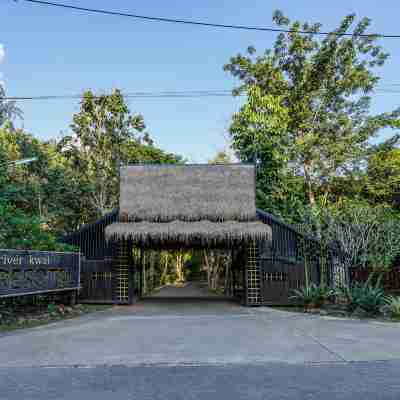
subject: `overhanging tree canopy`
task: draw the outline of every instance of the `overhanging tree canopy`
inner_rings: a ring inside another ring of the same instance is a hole
[[[289,33],[280,33],[273,47],[258,55],[253,47],[249,47],[247,55],[236,55],[224,68],[243,83],[233,93],[246,93],[250,96],[248,101],[234,117],[230,130],[234,147],[242,161],[253,160],[257,152],[267,179],[279,190],[291,181],[291,175],[304,177],[304,187],[310,204],[314,204],[317,192],[323,183],[325,189],[332,178],[352,169],[352,164],[364,156],[372,137],[385,127],[398,128],[400,124],[400,109],[376,115],[369,114],[372,92],[379,79],[376,73],[376,68],[383,65],[388,56],[377,43],[380,38],[372,35],[362,36],[370,26],[370,19],[364,18],[357,23],[355,14],[346,16],[335,30],[324,38],[313,34],[320,31],[321,24],[302,23],[298,21],[291,22],[282,12],[276,11],[273,18],[276,24],[290,29]],[[263,191],[273,199],[272,184]],[[271,175],[268,171],[280,171],[279,175]],[[351,31],[355,34],[350,36],[341,36]],[[291,174],[284,173],[287,168],[291,169]],[[311,33],[302,35],[299,30]]]

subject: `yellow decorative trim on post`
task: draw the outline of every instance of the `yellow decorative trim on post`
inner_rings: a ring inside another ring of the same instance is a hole
[[[259,254],[258,247],[256,241],[252,241],[248,243],[247,248],[246,283],[247,290],[246,297],[246,305],[257,305],[261,304],[261,279],[260,275]]]
[[[125,240],[121,240],[118,247],[117,275],[117,297],[119,301],[124,303],[129,301],[129,261],[128,257],[127,244]]]

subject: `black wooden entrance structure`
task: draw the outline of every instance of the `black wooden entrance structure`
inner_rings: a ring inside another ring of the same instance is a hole
[[[246,285],[252,305],[285,305],[290,304],[289,299],[290,294],[293,289],[299,288],[305,284],[305,268],[303,250],[305,241],[311,241],[293,227],[281,221],[269,213],[258,209],[257,213],[260,219],[272,227],[272,242],[261,242],[255,247],[249,248],[249,258],[252,262],[247,271],[240,270],[240,266],[235,266],[237,274],[246,274],[242,280]],[[136,278],[134,265],[129,266],[129,256],[124,249],[124,245],[106,242],[104,231],[108,225],[118,220],[118,210],[115,210],[92,224],[86,225],[79,230],[62,238],[63,242],[79,247],[83,256],[81,263],[81,286],[80,301],[90,303],[103,303],[126,304],[142,295],[140,286],[133,284],[133,296],[130,301],[128,294],[129,281],[124,287],[124,276],[131,276],[132,281],[140,282],[140,269],[136,268]],[[317,256],[310,266],[310,277],[312,282],[319,283],[321,278],[319,261]],[[240,285],[235,287],[235,292],[239,293],[247,289]],[[335,261],[331,257],[330,264]],[[125,249],[130,247],[125,243]]]
[[[120,207],[92,224],[86,225],[78,231],[64,237],[62,241],[79,247],[82,254],[81,301],[126,304],[130,304],[141,296],[140,282],[141,266],[133,257],[133,249],[142,250],[149,248],[158,249],[176,245],[181,247],[200,248],[215,246],[226,248],[242,249],[241,256],[234,263],[243,273],[242,286],[242,304],[250,305],[288,304],[291,291],[305,285],[306,267],[311,281],[318,284],[321,280],[320,262],[318,256],[306,260],[304,248],[316,240],[307,237],[268,213],[255,209],[255,183],[252,170],[247,167],[226,166],[181,166],[177,168],[156,166],[152,168],[139,167],[130,169],[122,173]],[[254,215],[249,223],[246,206],[253,202]],[[152,193],[153,188],[163,187],[162,193]],[[328,274],[324,281],[329,283],[331,268],[327,268]],[[186,185],[181,195],[175,196],[183,189],[176,182]],[[238,218],[235,222],[221,223],[230,218]],[[335,261],[332,257],[324,261],[330,265]],[[190,199],[201,197],[199,203]],[[226,185],[219,192],[214,189]],[[223,196],[232,197],[231,203]]]

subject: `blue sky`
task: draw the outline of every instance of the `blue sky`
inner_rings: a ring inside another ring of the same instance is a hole
[[[101,94],[117,87],[125,92],[142,91],[232,89],[236,82],[222,69],[231,56],[243,51],[251,44],[260,50],[271,47],[276,37],[274,33],[236,31],[141,21],[117,17],[83,14],[78,12],[34,5],[19,1],[3,0],[0,5],[0,40],[5,52],[0,68],[8,96],[55,94],[77,94],[89,88]],[[338,0],[332,1],[312,0],[270,1],[252,0],[241,2],[207,0],[199,1],[178,0],[174,1],[148,0],[144,1],[112,0],[63,0],[63,2],[79,6],[119,10],[138,14],[176,18],[203,20],[216,23],[272,26],[271,16],[274,9],[282,9],[290,18],[324,23],[324,30],[333,29],[344,15],[354,12],[360,17],[367,16],[373,18],[372,31],[384,33],[400,33],[398,21],[400,6],[398,0]],[[129,99],[131,111],[140,112],[144,117],[149,131],[160,147],[186,156],[191,162],[204,162],[227,144],[227,131],[232,113],[240,108],[240,100],[228,97],[218,98],[153,99]],[[62,132],[66,133],[73,114],[80,108],[77,100],[20,102],[24,115],[24,127],[37,136],[43,138],[59,137]],[[400,39],[387,39],[380,42],[392,54],[385,66],[379,70],[383,84],[399,83]],[[373,112],[392,110],[399,105],[399,94],[376,94],[373,103]]]

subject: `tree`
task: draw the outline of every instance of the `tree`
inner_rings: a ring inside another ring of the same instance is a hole
[[[223,150],[219,151],[218,151],[214,157],[209,160],[208,161],[209,164],[228,164],[232,162],[231,158],[227,151]]]
[[[16,166],[9,166],[4,177],[4,191],[12,192],[11,201],[14,206],[28,215],[34,215],[40,217],[41,221],[56,234],[75,229],[85,217],[85,207],[80,203],[85,197],[85,187],[75,177],[74,171],[70,167],[65,157],[59,151],[56,143],[39,141],[30,134],[19,129],[12,129],[2,128],[0,132],[0,146],[5,152],[5,162],[11,162],[19,159],[35,157],[36,161],[26,165]]]
[[[373,35],[364,36],[371,22],[367,17],[355,24],[352,36],[341,36],[350,32],[356,18],[354,14],[346,16],[332,33],[323,38],[313,34],[320,31],[321,24],[291,22],[281,11],[276,11],[272,19],[280,27],[288,28],[291,32],[279,34],[273,48],[257,56],[255,47],[249,47],[247,55],[236,55],[224,68],[241,81],[241,86],[234,90],[234,94],[247,93],[248,101],[234,117],[230,130],[234,147],[242,160],[247,160],[266,152],[261,165],[264,169],[269,167],[285,176],[301,177],[304,183],[303,189],[309,204],[314,205],[321,187],[328,194],[334,178],[353,168],[365,154],[369,147],[369,140],[385,127],[399,128],[400,109],[377,115],[369,115],[370,95],[379,79],[375,72],[376,67],[382,66],[388,56],[377,43],[378,37]],[[304,35],[298,31],[310,32]],[[273,181],[272,177],[268,177],[269,182]]]
[[[248,89],[248,100],[241,108],[239,112],[233,115],[230,131],[233,142],[233,147],[242,161],[255,163],[257,176],[257,207],[283,217],[287,220],[292,222],[299,218],[298,212],[302,207],[304,200],[301,195],[302,183],[301,178],[295,175],[289,164],[290,160],[288,144],[286,139],[289,118],[288,110],[282,103],[284,98],[263,93],[260,87],[251,85]]]
[[[119,185],[118,172],[120,162],[127,163],[142,161],[155,160],[159,162],[178,162],[179,158],[171,154],[165,153],[155,147],[148,134],[138,135],[144,132],[145,126],[142,116],[138,114],[132,114],[129,110],[120,91],[116,89],[111,95],[95,96],[90,90],[84,93],[79,113],[74,115],[71,127],[73,135],[65,137],[60,146],[64,151],[65,156],[70,160],[71,166],[76,172],[79,181],[88,188],[88,200],[95,216],[101,216],[117,206],[118,202]]]
[[[72,162],[80,173],[81,180],[91,187],[91,194],[89,198],[92,206],[99,217],[116,206],[118,190],[118,171],[121,158],[121,147],[129,140],[134,138],[137,132],[143,131],[144,127],[143,118],[139,115],[131,114],[120,92],[116,90],[109,96],[96,96],[90,91],[85,92],[82,99],[80,112],[73,116],[73,122],[71,126],[74,136],[66,138],[65,144],[69,147]]]
[[[47,219],[40,215],[36,207],[36,202],[31,202],[32,194],[32,187],[29,180],[25,182],[28,176],[34,180],[34,174],[26,174],[27,166],[12,167],[9,162],[23,157],[24,151],[29,151],[28,145],[24,148],[23,144],[27,145],[29,143],[22,141],[28,139],[29,135],[23,134],[19,131],[11,131],[0,129],[0,248],[30,249],[43,250],[71,250],[70,246],[65,245],[58,243],[54,232],[47,223]],[[58,203],[58,209],[61,214],[62,207],[61,203]]]
[[[400,219],[389,206],[383,205],[372,206],[367,203],[349,200],[345,200],[340,203],[323,207],[309,207],[304,223],[302,227],[305,232],[314,235],[318,229],[321,235],[320,245],[322,252],[327,252],[329,247],[337,247],[341,254],[341,259],[346,269],[353,267],[371,267],[377,270],[382,270],[390,268],[395,260],[400,254]]]
[[[399,209],[400,201],[400,148],[380,148],[368,158],[368,164],[366,176],[366,194],[370,202],[377,203],[386,203]]]
[[[0,127],[3,126],[7,122],[11,124],[13,120],[17,117],[22,119],[23,115],[22,110],[16,105],[15,101],[11,101],[5,100],[6,94],[3,86],[0,82]]]

